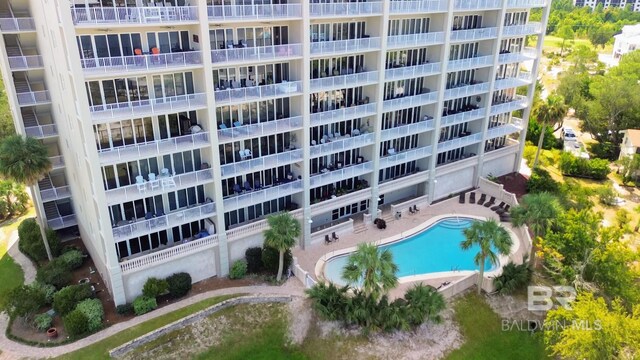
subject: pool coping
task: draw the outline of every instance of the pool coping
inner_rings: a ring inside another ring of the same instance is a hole
[[[484,221],[489,219],[486,217],[454,213],[437,215],[409,230],[371,243],[377,246],[385,245],[402,240],[425,230],[432,226],[436,223],[447,218],[465,218]],[[402,284],[419,281],[455,277],[466,277],[479,272],[479,270],[457,270],[453,271],[434,272],[416,275],[403,276],[398,278],[398,283]],[[513,244],[508,255],[500,255],[498,266],[493,270],[484,272],[483,277],[488,278],[497,276],[501,274],[503,266],[507,264],[509,260],[520,249],[520,238],[510,229],[500,224],[507,232],[513,240]],[[324,277],[324,268],[328,260],[355,251],[358,246],[353,246],[324,254],[317,262],[314,270],[317,280],[329,284],[329,280]],[[449,284],[445,288],[453,284]]]

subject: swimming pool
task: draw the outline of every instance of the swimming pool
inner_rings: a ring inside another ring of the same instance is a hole
[[[400,278],[408,276],[442,272],[459,271],[472,271],[478,269],[474,262],[474,257],[480,248],[476,245],[467,250],[461,250],[460,243],[464,240],[463,229],[470,227],[474,219],[459,217],[448,217],[434,223],[424,230],[404,239],[380,246],[383,249],[388,249],[392,252],[394,261],[400,267],[397,276]],[[346,264],[349,253],[328,259],[324,267],[324,275],[326,279],[338,285],[347,284],[341,277],[342,270]],[[485,271],[490,271],[495,269],[488,260],[485,264]]]

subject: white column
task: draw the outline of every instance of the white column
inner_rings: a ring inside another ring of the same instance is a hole
[[[308,2],[302,2],[301,6],[302,10],[302,26],[303,30],[302,43],[303,60],[302,69],[303,78],[302,81],[303,97],[302,101],[303,129],[302,144],[303,156],[302,172],[303,194],[303,202],[302,206],[303,210],[302,223],[303,235],[300,244],[302,249],[311,244],[311,228],[310,185],[310,174],[311,170],[310,165],[310,148],[311,136],[310,131],[311,127],[310,122],[310,58],[310,27],[311,23],[310,19],[309,10],[310,6]]]

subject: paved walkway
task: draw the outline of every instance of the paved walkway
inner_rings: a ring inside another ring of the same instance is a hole
[[[8,248],[8,253],[18,265],[20,265],[24,273],[24,283],[29,284],[35,281],[36,273],[36,269],[32,261],[19,251],[18,244],[18,232],[16,229],[11,235],[9,239]]]

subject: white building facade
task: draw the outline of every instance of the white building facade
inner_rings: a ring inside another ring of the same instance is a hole
[[[619,59],[626,54],[640,48],[640,23],[635,25],[627,25],[623,27],[621,33],[614,36],[615,42],[614,40],[613,52],[612,54],[614,59]]]
[[[574,0],[573,2],[574,6],[578,6],[581,7],[585,6],[589,7],[594,10],[595,10],[598,5],[602,4],[604,10],[610,7],[624,8],[628,6],[632,11],[640,11],[640,1],[634,0]]]
[[[38,0],[11,0],[0,9],[3,54],[0,63],[17,131],[41,139],[50,150],[55,169],[37,186],[36,199],[40,216],[54,229],[79,233],[118,305],[139,296],[144,281],[150,276],[163,277],[182,270],[190,273],[194,281],[228,274],[230,262],[243,257],[246,247],[262,245],[266,215],[288,210],[303,223],[304,234],[301,246],[311,246],[318,229],[367,213],[376,215],[384,205],[417,197],[433,202],[476,186],[480,176],[508,174],[519,168],[549,5],[549,0],[457,0],[349,2],[304,2],[256,0],[176,0],[152,3],[145,0],[86,1]],[[529,10],[544,7],[542,23],[529,22]],[[520,63],[532,61],[532,74],[521,70]],[[525,37],[533,37],[534,49],[526,46]],[[523,86],[528,95],[515,94]]]

